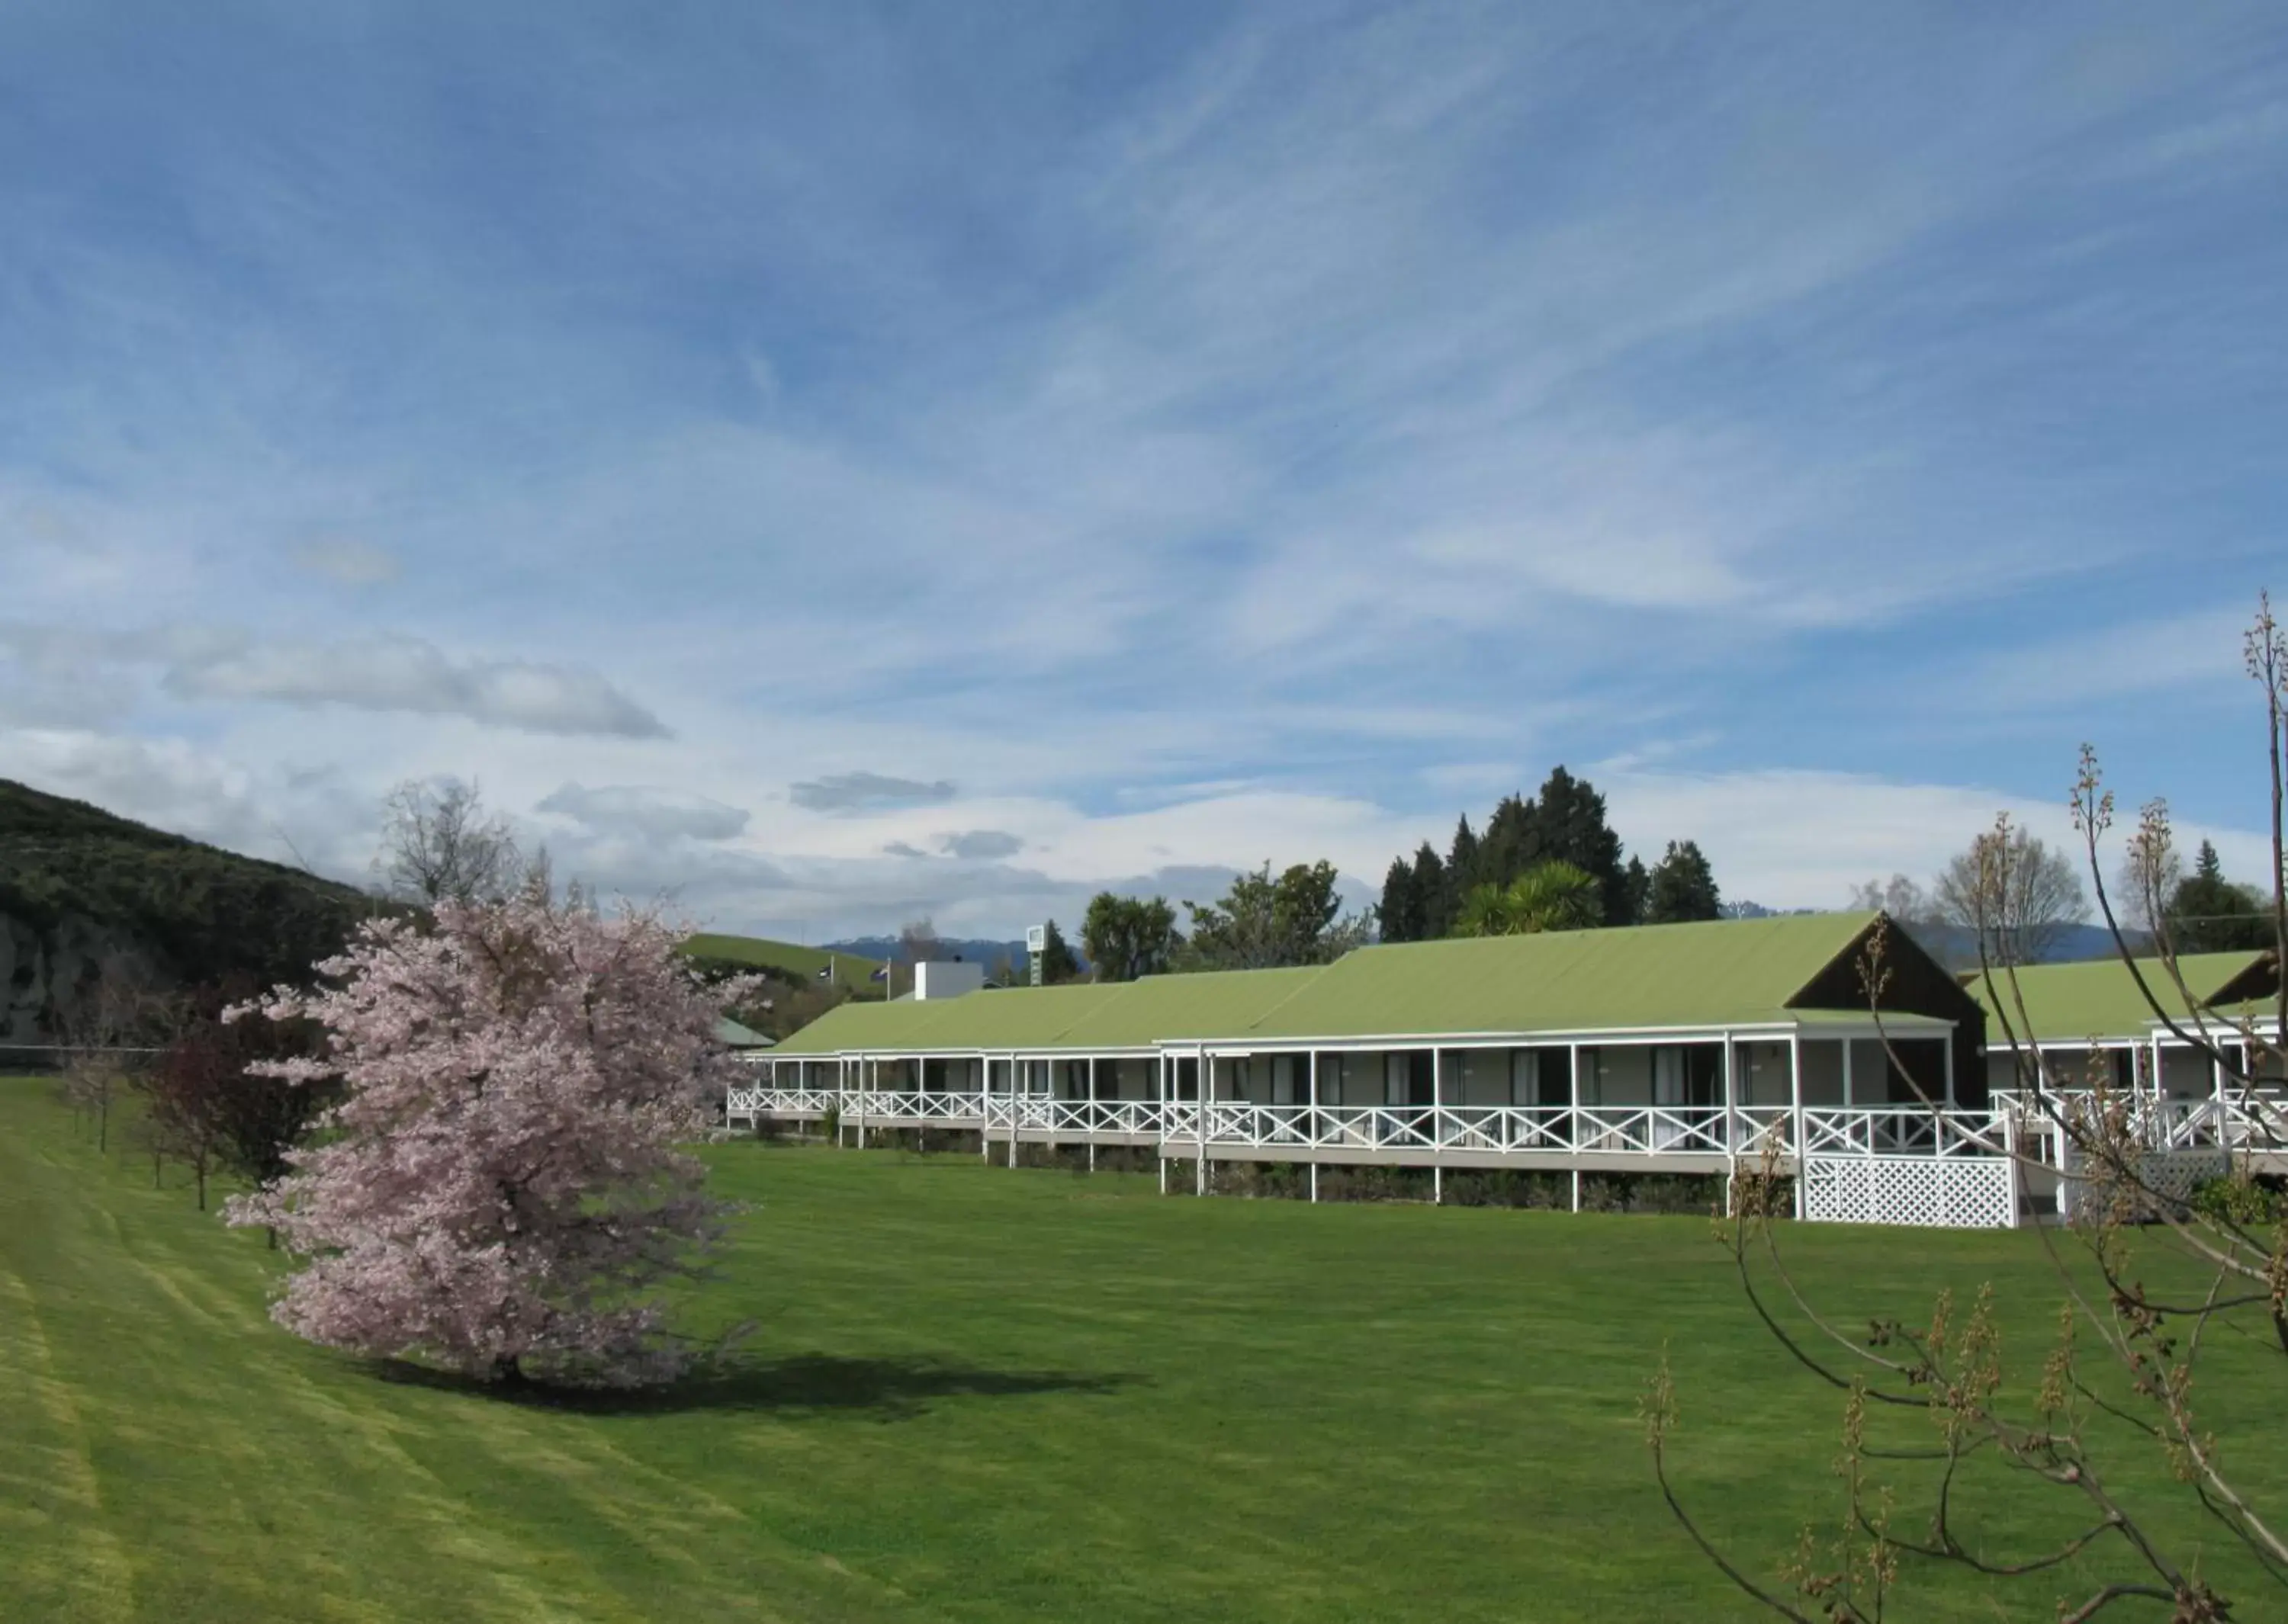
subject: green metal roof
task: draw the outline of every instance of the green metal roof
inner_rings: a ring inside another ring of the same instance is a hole
[[[1092,1009],[1126,990],[1121,986],[1084,984],[1042,988],[987,989],[949,999],[854,1002],[838,1006],[783,1042],[779,1052],[790,1056],[851,1052],[901,1053],[1025,1050],[1053,1047],[1059,1035]]]
[[[1259,1021],[1333,970],[1332,966],[1307,967],[1155,976],[1125,986],[1119,999],[1111,1001],[1072,1029],[1060,1046],[1104,1050],[1148,1047],[1161,1040],[1222,1037],[1252,1032]]]
[[[1378,946],[1353,952],[1250,1028],[1249,1036],[1295,1038],[1445,1034],[1597,1031],[1742,1025],[1790,1020],[1789,1002],[1857,940],[1877,915],[1853,912]]]
[[[2017,1000],[2013,999],[2009,978],[1997,972],[1990,989],[1983,977],[1972,976],[1966,987],[1988,1010],[1990,1046],[2007,1042],[2001,1021],[2005,1015],[2022,1037],[2042,1042],[2079,1042],[2093,1039],[2143,1040],[2156,1020],[2156,1012],[2119,957],[2084,962],[2022,967],[2016,971]],[[2204,1006],[2228,993],[2244,998],[2255,988],[2243,984],[2262,979],[2270,956],[2258,951],[2180,955],[2177,966],[2192,997]],[[2159,958],[2144,958],[2138,964],[2152,993],[2174,1018],[2189,1013]]]
[[[719,1018],[715,1023],[714,1035],[717,1042],[734,1049],[754,1049],[773,1047],[775,1040],[727,1017]]]
[[[1789,1007],[1817,976],[1853,947],[1877,915],[1848,913],[1382,946],[1359,949],[1331,966],[1152,977],[1132,984],[986,991],[941,1002],[845,1004],[783,1042],[781,1055],[1053,1050],[1100,1053],[1169,1042],[1680,1028],[1816,1022],[1822,1014]]]

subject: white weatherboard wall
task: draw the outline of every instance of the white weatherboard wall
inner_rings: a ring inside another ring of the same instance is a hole
[[[984,983],[984,968],[981,964],[958,961],[919,963],[914,966],[914,995],[917,1000],[944,999],[961,996],[981,989]]]

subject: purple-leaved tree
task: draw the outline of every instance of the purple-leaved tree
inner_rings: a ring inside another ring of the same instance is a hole
[[[232,1224],[270,1226],[306,1265],[287,1279],[272,1311],[281,1324],[313,1342],[366,1355],[417,1359],[482,1379],[632,1386],[672,1380],[690,1356],[668,1329],[654,1288],[696,1266],[720,1238],[730,1208],[704,1195],[703,1164],[679,1149],[705,1127],[704,1102],[721,1096],[731,1063],[712,1034],[721,1009],[751,991],[743,985],[703,986],[674,951],[677,936],[655,912],[552,903],[532,888],[504,902],[439,902],[428,930],[394,920],[370,921],[342,955],[320,964],[323,991],[278,990],[250,1009],[280,1021],[308,1018],[328,1034],[324,1058],[269,1061],[249,1069],[303,1082],[338,1078],[344,1097],[319,1119],[319,1144],[290,1153],[287,1175],[225,1208]]]

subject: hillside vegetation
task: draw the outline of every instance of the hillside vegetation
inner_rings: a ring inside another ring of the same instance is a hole
[[[4,935],[11,1006],[21,1012],[69,994],[91,963],[114,952],[140,958],[162,978],[189,984],[242,975],[267,981],[302,978],[313,961],[338,950],[355,924],[377,906],[358,890],[280,864],[248,858],[127,820],[91,805],[0,779],[0,935]]]
[[[855,989],[864,989],[882,961],[837,950],[811,947],[763,939],[726,933],[698,933],[683,942],[682,952],[703,966],[767,973],[787,982],[806,984],[829,979],[823,973],[831,966],[831,981]]]

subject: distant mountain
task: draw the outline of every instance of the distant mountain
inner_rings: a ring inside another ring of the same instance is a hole
[[[1978,962],[1975,938],[1968,929],[1931,922],[1911,922],[1904,927],[1921,947],[1942,963],[1955,970],[1974,970]],[[2114,956],[2118,951],[2109,931],[2101,924],[2076,924],[2066,927],[2041,961],[2046,963],[2071,963]],[[2143,932],[2127,931],[2128,943],[2134,952],[2143,953],[2151,949],[2150,939]]]
[[[0,779],[0,1044],[49,1043],[88,990],[107,974],[126,976],[156,986],[185,986],[238,976],[264,984],[305,979],[314,962],[338,952],[357,923],[380,906],[354,888],[276,863],[250,859],[116,816],[94,806]]]

